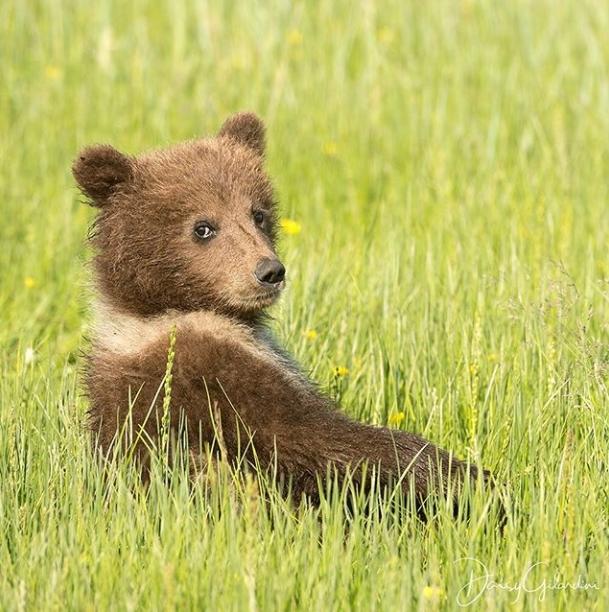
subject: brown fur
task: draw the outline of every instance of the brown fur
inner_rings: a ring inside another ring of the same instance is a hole
[[[242,454],[250,463],[271,468],[285,487],[290,482],[293,498],[317,499],[319,478],[323,481],[330,468],[343,478],[349,472],[360,482],[365,464],[378,468],[381,482],[387,485],[406,474],[402,486],[407,493],[413,485],[418,499],[424,499],[431,490],[445,491],[449,479],[457,492],[465,477],[475,477],[477,468],[465,464],[415,434],[362,424],[348,418],[304,376],[291,358],[276,346],[261,317],[262,310],[276,299],[283,283],[270,288],[255,280],[256,265],[262,258],[275,258],[275,206],[272,188],[263,168],[264,126],[254,114],[242,113],[229,118],[215,138],[196,140],[131,159],[108,146],[85,149],[73,166],[74,175],[83,191],[100,210],[93,235],[95,277],[100,296],[93,342],[87,365],[86,384],[91,403],[91,428],[101,449],[108,453],[128,415],[131,397],[131,424],[149,440],[158,442],[163,400],[162,381],[166,370],[170,332],[175,329],[176,344],[171,395],[171,423],[173,432],[185,425],[191,450],[214,444],[214,432],[220,424],[228,459],[235,462]],[[193,225],[208,220],[218,233],[204,243],[193,236]],[[253,221],[253,211],[265,212],[262,225]],[[146,455],[143,441],[138,449],[144,462]]]

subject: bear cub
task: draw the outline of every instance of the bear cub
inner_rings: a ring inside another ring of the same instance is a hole
[[[136,454],[145,479],[149,463],[149,449],[159,443],[163,418],[173,435],[185,438],[191,455],[221,449],[230,463],[267,470],[280,489],[298,503],[302,498],[319,501],[319,487],[331,476],[367,488],[373,468],[382,487],[399,484],[406,495],[414,493],[418,505],[431,494],[450,495],[457,506],[464,481],[478,479],[478,470],[414,434],[356,422],[341,412],[332,400],[317,388],[273,338],[265,324],[264,309],[276,301],[285,285],[285,269],[275,253],[277,209],[272,187],[264,169],[265,127],[256,114],[240,113],[229,118],[215,137],[199,139],[132,158],[107,145],[84,148],[72,167],[74,177],[91,204],[99,211],[92,230],[94,282],[97,292],[92,340],[85,368],[85,384],[90,403],[90,424],[96,447],[106,457],[129,429],[135,438]],[[167,368],[170,337],[174,343],[169,414],[163,412],[163,381]]]

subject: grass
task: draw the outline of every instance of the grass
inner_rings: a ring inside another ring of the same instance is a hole
[[[380,609],[456,609],[460,590],[483,570],[463,556],[479,560],[498,583],[517,583],[534,563],[524,590],[487,589],[471,609],[607,609],[609,605],[608,467],[609,299],[609,144],[609,7],[593,0],[489,2],[476,1],[260,2],[15,2],[0,4],[0,410],[0,609]],[[405,512],[345,519],[339,495],[316,510],[291,511],[277,498],[265,507],[251,482],[233,483],[226,473],[209,492],[189,491],[184,478],[154,480],[147,497],[135,486],[130,466],[119,466],[106,483],[90,456],[83,427],[86,405],[79,391],[78,364],[88,317],[86,232],[93,213],[82,203],[70,177],[70,161],[84,144],[106,142],[133,153],[215,131],[228,113],[241,109],[257,110],[269,124],[268,166],[276,182],[284,217],[297,222],[281,241],[291,286],[275,312],[277,334],[315,376],[357,418],[413,430],[492,469],[505,484],[508,521],[503,536],[488,526],[484,496],[474,497],[471,523],[455,523],[444,516],[424,527]],[[574,583],[580,578],[596,588],[550,588],[556,581]]]

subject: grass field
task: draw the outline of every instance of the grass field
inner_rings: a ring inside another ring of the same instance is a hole
[[[470,609],[609,609],[609,432],[607,390],[609,382],[609,5],[599,1],[295,2],[76,2],[7,0],[0,9],[0,609],[419,610],[453,609],[482,592]],[[71,160],[83,145],[103,141],[133,153],[215,131],[229,113],[242,109],[256,110],[268,124],[268,165],[277,187],[286,224],[281,249],[289,274],[289,289],[274,313],[277,334],[313,375],[355,417],[415,431],[492,469],[503,483],[508,520],[502,536],[489,523],[484,495],[474,496],[471,522],[453,522],[444,514],[427,526],[406,514],[345,518],[339,496],[313,510],[293,511],[279,500],[263,506],[254,487],[221,482],[206,496],[177,477],[170,488],[155,480],[145,497],[128,466],[119,466],[106,482],[90,456],[77,371],[89,316],[86,231],[93,216],[70,179]],[[462,592],[472,577],[485,576],[484,565],[495,583]]]

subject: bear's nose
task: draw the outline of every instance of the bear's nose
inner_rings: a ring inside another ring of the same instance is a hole
[[[259,282],[263,284],[267,284],[276,285],[285,279],[285,268],[281,262],[277,259],[263,258],[258,263],[255,272],[256,277]]]

